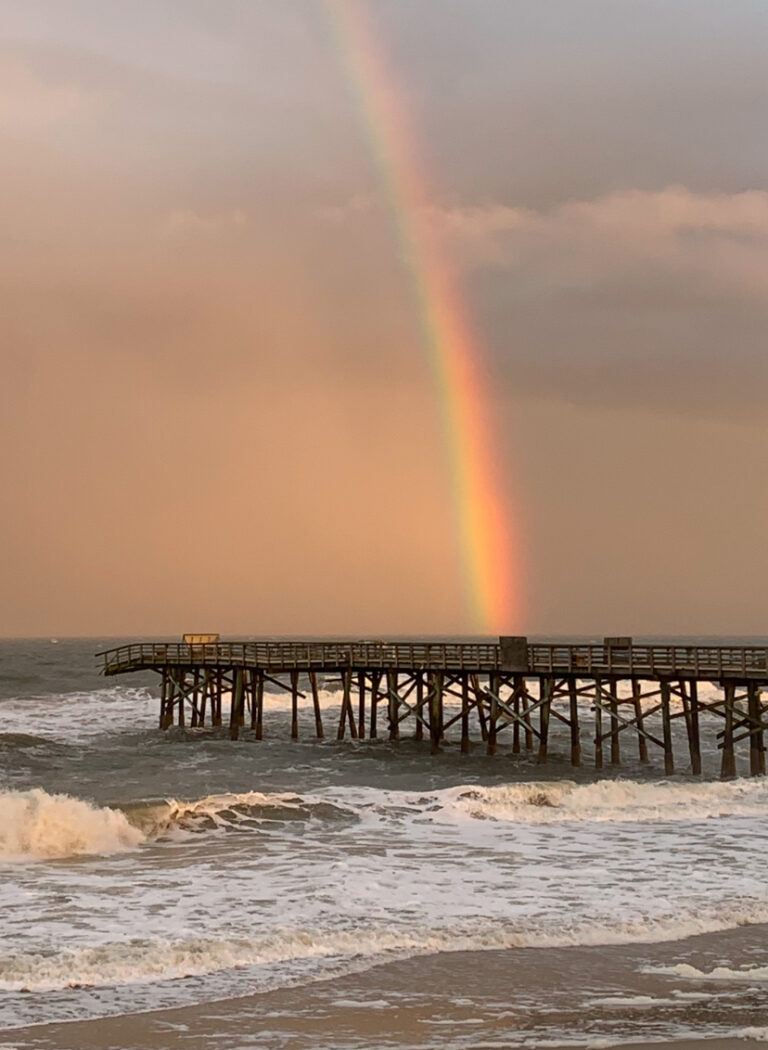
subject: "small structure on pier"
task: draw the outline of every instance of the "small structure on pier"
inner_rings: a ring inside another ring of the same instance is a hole
[[[318,641],[222,642],[217,635],[185,635],[183,643],[134,643],[99,653],[107,676],[150,669],[161,675],[160,727],[222,725],[222,698],[229,695],[229,731],[234,740],[248,721],[258,741],[264,736],[264,694],[267,684],[291,696],[291,738],[299,736],[298,701],[311,692],[316,738],[325,737],[317,676],[332,677],[340,696],[336,738],[376,739],[381,729],[394,742],[412,725],[414,738],[428,740],[434,753],[456,733],[463,754],[480,738],[490,755],[496,752],[500,733],[511,736],[511,753],[535,752],[540,763],[547,762],[551,719],[569,727],[571,764],[581,765],[581,717],[586,703],[594,721],[594,766],[620,765],[622,741],[634,738],[639,761],[648,762],[650,745],[662,754],[665,774],[676,772],[672,723],[684,721],[689,772],[702,773],[701,714],[713,715],[723,778],[736,776],[736,743],[747,743],[751,775],[766,774],[764,732],[768,725],[761,690],[768,687],[768,646],[636,645],[627,637],[607,637],[602,644],[530,643],[523,637],[501,637],[498,644],[467,642],[334,642]],[[717,687],[704,698],[699,688],[702,683]]]

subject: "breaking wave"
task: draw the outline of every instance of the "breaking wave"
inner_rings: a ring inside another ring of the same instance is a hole
[[[673,975],[687,979],[699,981],[754,982],[763,982],[768,981],[768,966],[748,967],[737,969],[721,965],[715,967],[711,970],[703,970],[686,963],[681,963],[676,965],[655,967],[646,967],[643,972],[653,974]]]
[[[13,791],[0,793],[0,859],[52,859],[86,854],[115,853],[134,848],[145,840],[145,834],[130,822],[122,811],[96,806],[83,800],[64,795],[49,794],[39,788],[27,791]]]
[[[285,793],[266,794],[258,793],[212,795],[195,801],[168,800],[156,803],[140,803],[123,809],[98,806],[85,800],[62,794],[50,794],[41,789],[0,793],[0,860],[51,859],[91,854],[111,854],[133,849],[147,842],[180,833],[197,833],[221,829],[243,829],[276,822],[319,820],[330,821],[357,820],[352,810],[332,803]]]
[[[246,793],[213,795],[190,801],[172,799],[151,803],[138,803],[122,809],[98,806],[82,799],[37,790],[0,792],[0,859],[51,859],[77,855],[117,853],[174,835],[222,830],[250,830],[278,823],[315,821],[356,822],[372,808],[290,793]],[[430,796],[396,792],[380,792],[375,810],[384,819],[423,819],[428,811],[436,820],[456,817],[518,823],[693,821],[728,816],[762,815],[768,806],[768,785],[746,780],[727,783],[644,783],[616,780],[579,785],[573,782],[539,782],[493,786],[464,786],[445,790]]]
[[[125,809],[129,818],[151,838],[158,838],[175,831],[190,832],[202,832],[220,829],[243,829],[273,822],[306,821],[310,820],[339,821],[356,820],[354,812],[346,807],[319,799],[307,798],[289,793],[249,793],[213,795],[192,801],[170,800],[154,804],[141,804]]]
[[[768,805],[768,787],[763,783],[747,780],[724,783],[646,783],[617,780],[606,780],[582,785],[571,782],[535,782],[486,787],[464,787],[447,790],[448,808],[473,818],[537,824],[571,821],[604,822],[692,821],[727,816],[750,816],[764,814]]]
[[[600,923],[592,919],[569,923],[541,920],[524,928],[511,924],[478,921],[436,928],[421,925],[405,928],[374,922],[343,929],[303,927],[278,927],[260,936],[158,938],[109,941],[100,944],[49,951],[6,953],[0,956],[0,991],[48,991],[72,988],[143,984],[163,980],[177,980],[260,966],[273,967],[270,986],[280,985],[293,974],[307,974],[306,967],[331,966],[338,973],[364,969],[386,960],[410,958],[446,952],[478,952],[535,946],[552,947],[662,942],[768,920],[768,904],[717,908],[706,913],[696,910],[649,919]],[[764,980],[759,970],[706,974],[686,965],[645,971],[706,979]]]

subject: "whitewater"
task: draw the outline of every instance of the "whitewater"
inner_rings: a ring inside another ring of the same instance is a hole
[[[114,686],[77,671],[87,645],[38,642],[5,658],[15,672],[0,684],[0,1033],[23,1033],[42,1023],[79,1023],[272,996],[282,1018],[287,995],[323,997],[324,1009],[346,1014],[355,1007],[377,1016],[398,1000],[401,1018],[408,1018],[407,993],[389,986],[415,972],[420,996],[442,1004],[434,1017],[454,1017],[450,1033],[414,1014],[421,1045],[467,1046],[480,992],[444,989],[444,973],[466,956],[484,977],[482,1011],[502,1045],[586,1045],[590,1042],[758,1032],[768,1021],[760,1012],[768,985],[768,948],[762,947],[768,916],[768,788],[763,780],[663,779],[629,761],[617,777],[601,780],[556,758],[545,773],[526,757],[444,754],[431,757],[418,742],[290,742],[279,726],[291,716],[283,696],[267,697],[274,734],[259,744],[246,735],[235,744],[214,730],[157,732],[157,697],[150,680]],[[541,998],[542,974],[568,966],[570,999],[559,986]],[[516,995],[528,1004],[523,1014],[497,981],[514,964]],[[31,656],[37,657],[31,681],[18,681]],[[322,696],[329,709],[339,700],[330,687]]]

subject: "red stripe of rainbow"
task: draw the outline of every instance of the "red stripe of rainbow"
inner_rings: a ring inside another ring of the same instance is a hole
[[[473,630],[484,634],[511,631],[519,619],[518,579],[514,563],[514,536],[506,506],[489,416],[490,402],[482,372],[483,353],[471,329],[459,285],[424,218],[429,198],[427,183],[421,171],[405,107],[398,95],[368,17],[366,0],[325,0],[330,21],[376,163],[379,180],[393,214],[401,255],[409,273],[431,370],[437,387],[445,445],[452,476],[452,490],[466,597]]]

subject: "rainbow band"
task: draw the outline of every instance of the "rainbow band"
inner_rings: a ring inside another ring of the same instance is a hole
[[[490,404],[482,373],[482,351],[471,330],[460,289],[426,222],[427,183],[420,170],[405,107],[399,99],[381,51],[377,47],[364,0],[325,0],[329,18],[375,159],[381,187],[393,214],[400,252],[408,271],[431,369],[438,392],[444,438],[452,480],[451,486],[467,602],[473,629],[481,634],[510,632],[518,621],[516,576],[513,563],[513,533],[506,509],[489,416]]]

